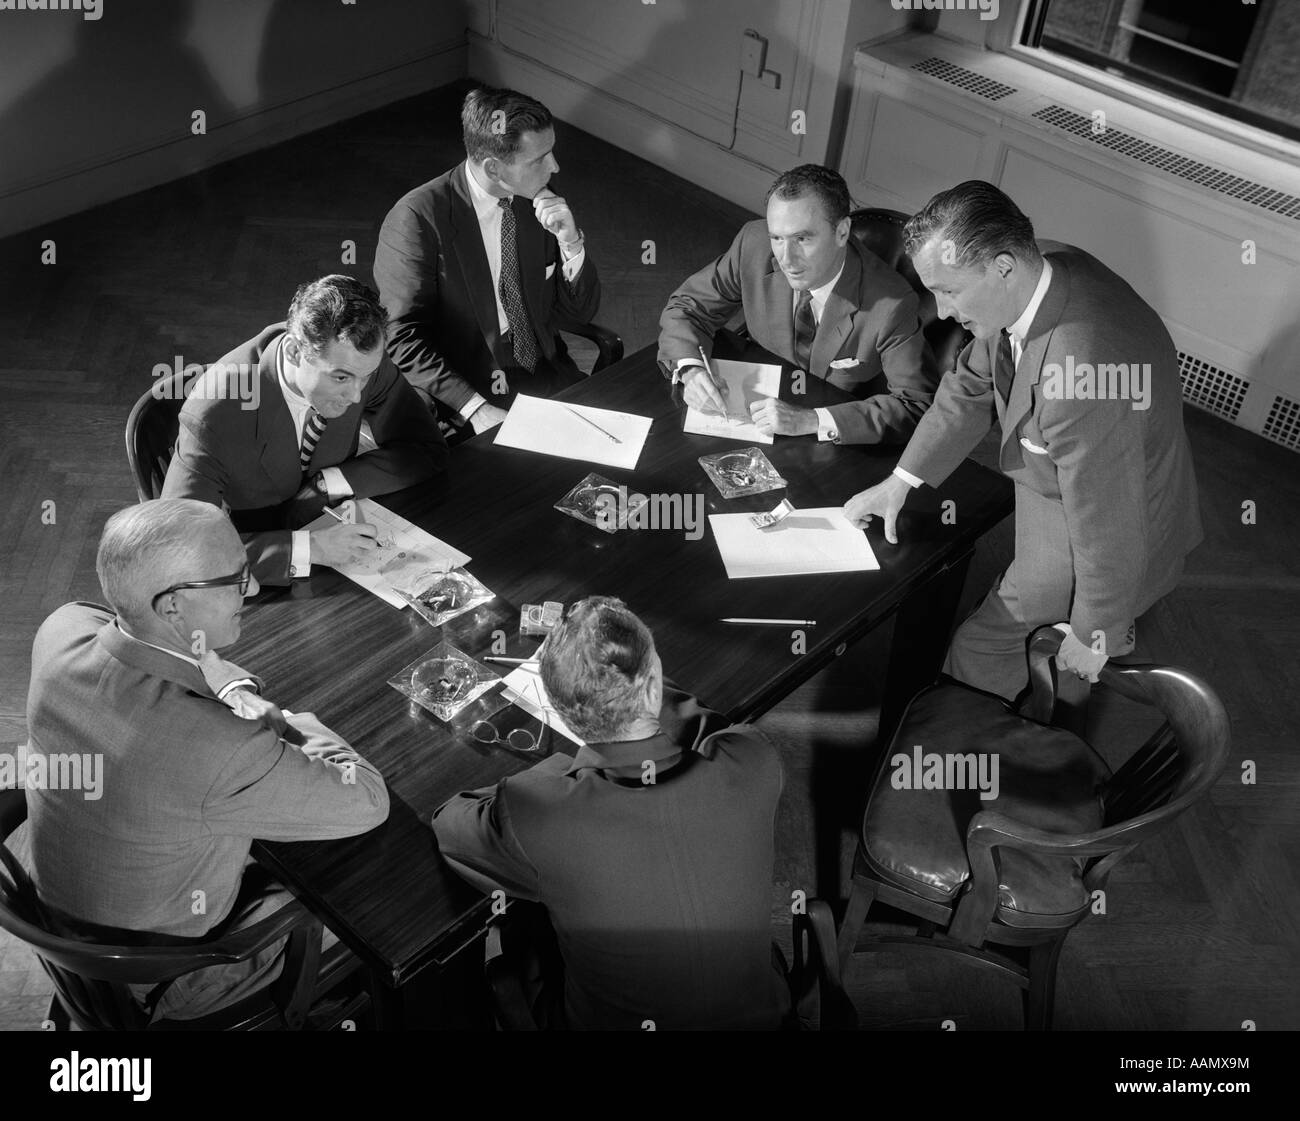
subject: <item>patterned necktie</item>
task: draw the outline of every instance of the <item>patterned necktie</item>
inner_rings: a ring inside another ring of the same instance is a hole
[[[1009,332],[1005,331],[1001,332],[994,372],[994,382],[996,390],[1004,402],[1009,401],[1009,394],[1015,371],[1015,366]]]
[[[811,353],[817,330],[817,325],[812,308],[810,292],[806,289],[798,292],[794,322],[794,360],[796,366],[810,373]]]
[[[302,443],[300,449],[300,463],[303,474],[307,472],[313,454],[326,425],[326,420],[315,409],[310,409],[303,433]]]
[[[509,325],[515,359],[519,365],[532,373],[536,368],[539,357],[537,345],[523,301],[517,252],[515,215],[508,199],[500,198],[498,204],[502,210],[501,239],[501,262],[499,292]]]

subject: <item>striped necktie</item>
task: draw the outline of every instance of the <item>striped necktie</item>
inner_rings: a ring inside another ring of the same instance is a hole
[[[994,382],[996,390],[1004,402],[1008,401],[1011,387],[1015,372],[1015,364],[1009,331],[1003,330],[1000,338],[994,372]]]
[[[524,304],[521,288],[516,236],[516,218],[509,199],[501,198],[498,203],[502,210],[501,237],[501,261],[499,292],[510,330],[515,358],[519,365],[530,372],[535,371],[539,357],[537,344]]]
[[[326,420],[314,409],[310,409],[303,433],[302,443],[300,449],[300,463],[303,474],[307,473],[312,457],[326,424]]]
[[[810,292],[805,288],[798,293],[794,319],[794,342],[793,355],[796,366],[811,374],[811,353],[817,330],[817,324],[812,308]]]

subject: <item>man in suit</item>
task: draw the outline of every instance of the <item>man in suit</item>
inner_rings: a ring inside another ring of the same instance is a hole
[[[456,796],[436,812],[433,823],[443,855],[471,884],[546,905],[565,965],[565,1015],[571,1028],[639,1030],[648,1019],[658,1028],[776,1028],[789,1008],[789,991],[772,962],[770,923],[774,817],[782,785],[781,763],[772,746],[752,727],[732,725],[665,681],[649,629],[618,600],[593,596],[576,604],[544,644],[539,673],[550,703],[567,725],[587,742],[573,758],[559,753],[491,787]]]
[[[888,541],[896,542],[895,520],[911,489],[924,483],[938,487],[997,420],[1001,429],[1000,467],[1016,484],[1016,546],[1014,560],[973,615],[955,632],[944,668],[952,677],[1013,700],[1028,682],[1024,647],[1034,627],[1066,621],[1058,665],[1094,682],[1105,659],[1135,650],[1135,619],[1178,584],[1185,556],[1203,538],[1193,466],[1182,422],[1182,400],[1176,349],[1159,316],[1128,284],[1090,255],[1069,245],[1043,255],[1028,219],[1005,194],[986,182],[969,181],[935,196],[907,225],[907,249],[925,285],[935,294],[940,314],[956,318],[975,335],[919,425],[891,478],[849,499],[844,513],[858,525],[882,516]]]
[[[327,503],[386,494],[429,479],[445,466],[449,451],[433,419],[389,360],[384,348],[386,313],[372,290],[349,276],[329,275],[297,289],[286,322],[272,325],[216,362],[189,394],[180,414],[180,433],[164,482],[163,497],[194,498],[225,506],[244,538],[257,581],[271,586],[309,575],[312,564],[336,565],[356,559],[376,548],[374,527],[366,524],[335,524],[311,531],[298,528],[319,515]],[[358,454],[362,421],[367,422],[375,448]],[[257,389],[250,402],[239,388],[247,383]]]
[[[413,386],[450,421],[482,433],[500,423],[516,392],[545,397],[580,379],[581,374],[555,333],[564,327],[589,323],[598,310],[600,291],[596,272],[569,204],[546,186],[559,167],[554,156],[555,136],[550,113],[541,103],[514,91],[482,87],[468,93],[461,111],[466,160],[450,171],[408,192],[389,212],[380,231],[374,267],[375,282],[394,323],[388,344],[394,362]]]
[[[220,508],[194,500],[158,499],[119,511],[106,521],[96,565],[107,606],[67,603],[44,621],[34,640],[28,708],[28,804],[33,875],[40,899],[60,927],[111,944],[198,938],[247,926],[282,907],[291,896],[254,867],[245,875],[252,840],[309,840],[353,836],[380,825],[388,814],[388,795],[379,772],[311,714],[288,714],[258,694],[259,682],[215,653],[238,640],[243,598],[258,591],[239,536]],[[177,980],[162,993],[137,988],[154,1017],[185,1019],[226,1006],[272,980],[282,966],[282,943],[243,963],[209,968]],[[52,759],[68,755],[99,758],[103,780],[95,792],[30,782],[33,755]]]
[[[939,380],[934,361],[922,334],[917,296],[901,276],[850,236],[848,189],[838,172],[815,165],[803,165],[781,175],[768,190],[766,219],[745,224],[726,254],[685,281],[670,298],[660,319],[659,361],[683,387],[685,403],[707,412],[727,412],[721,391],[701,362],[700,348],[709,346],[717,330],[741,312],[752,340],[798,369],[852,394],[857,401],[810,409],[769,397],[750,406],[753,418],[764,434],[809,435],[839,444],[904,442],[929,404]]]

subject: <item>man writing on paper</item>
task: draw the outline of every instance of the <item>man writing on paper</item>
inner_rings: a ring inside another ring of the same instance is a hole
[[[1027,683],[1025,640],[1036,626],[1069,620],[1057,664],[1093,681],[1106,659],[1135,649],[1135,619],[1176,586],[1187,554],[1203,538],[1193,468],[1182,420],[1182,399],[1175,347],[1159,316],[1132,288],[1093,257],[1070,245],[1042,254],[1029,220],[1005,194],[987,182],[969,181],[937,195],[907,225],[907,251],[943,315],[955,318],[976,335],[940,387],[933,407],[921,421],[891,478],[849,500],[844,513],[858,526],[882,516],[888,541],[895,542],[895,520],[913,486],[939,486],[996,421],[1001,427],[1000,467],[1016,484],[1016,549],[1013,561],[973,615],[954,634],[944,671],[970,685],[1013,700]]]
[[[733,726],[666,681],[649,629],[617,599],[593,596],[576,604],[542,647],[540,672],[551,706],[586,744],[572,759],[559,753],[489,788],[458,795],[436,811],[433,823],[443,855],[472,884],[547,906],[565,964],[565,1014],[570,1028],[640,1030],[649,1019],[659,1028],[775,1029],[789,1008],[789,990],[771,962],[770,919],[774,818],[782,784],[780,759],[765,738],[750,726]]]
[[[107,520],[99,546],[96,567],[108,606],[67,603],[44,621],[34,640],[28,709],[31,754],[89,753],[103,759],[103,782],[98,792],[27,787],[33,877],[41,900],[63,930],[109,944],[150,942],[146,935],[195,938],[246,927],[280,909],[292,896],[249,860],[251,840],[314,840],[352,836],[376,827],[388,817],[388,795],[379,772],[311,714],[288,715],[260,695],[258,681],[215,654],[239,639],[241,604],[259,589],[236,531],[219,508],[199,501],[159,499],[118,511]],[[283,941],[245,962],[210,967],[178,979],[161,992],[135,987],[154,1018],[187,1019],[228,1005],[272,981],[283,965]]]
[[[930,403],[939,379],[933,358],[922,334],[917,296],[901,276],[850,236],[850,198],[843,178],[832,169],[805,164],[781,175],[767,191],[767,217],[744,225],[727,253],[688,279],[672,294],[660,318],[659,361],[683,387],[686,404],[706,412],[727,413],[722,394],[701,361],[700,347],[708,348],[717,330],[740,311],[754,342],[810,375],[851,393],[857,400],[814,410],[769,397],[750,406],[753,419],[764,434],[809,435],[837,443],[891,443],[905,441]]]
[[[449,452],[434,420],[389,360],[384,348],[387,315],[371,288],[350,277],[332,274],[297,289],[285,323],[271,325],[217,362],[190,393],[180,414],[180,433],[164,484],[163,497],[194,498],[225,506],[243,536],[257,581],[271,586],[309,575],[312,564],[339,565],[354,561],[376,548],[374,527],[364,524],[334,524],[312,531],[296,528],[318,516],[327,502],[386,494],[428,479],[444,468]],[[234,388],[251,366],[257,391],[252,409]],[[375,448],[358,455],[361,422],[367,422]]]
[[[380,229],[373,276],[394,324],[388,342],[392,360],[426,401],[453,423],[481,433],[499,424],[516,393],[547,397],[582,378],[556,331],[572,324],[588,324],[599,309],[600,287],[583,235],[566,200],[547,188],[548,180],[560,170],[554,155],[555,137],[550,111],[536,100],[511,90],[483,88],[468,93],[461,113],[466,160],[452,170],[410,191],[393,206]]]

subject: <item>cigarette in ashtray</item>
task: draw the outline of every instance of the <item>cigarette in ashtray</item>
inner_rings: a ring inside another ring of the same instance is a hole
[[[771,512],[750,515],[751,522],[759,529],[765,529],[777,524],[793,513],[795,509],[789,499],[783,499]]]

